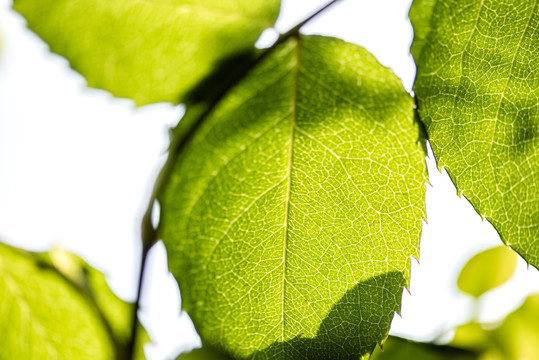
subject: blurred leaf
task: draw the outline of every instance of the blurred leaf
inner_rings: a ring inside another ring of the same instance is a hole
[[[384,344],[382,350],[377,347],[372,355],[371,360],[477,360],[478,356],[476,353],[466,350],[450,346],[439,345],[428,343],[417,342],[393,336],[390,336]]]
[[[539,309],[539,293],[528,297],[520,308],[509,314],[503,322],[499,326],[495,327],[491,325],[487,326],[475,323],[468,324],[458,327],[451,345],[469,349],[481,352],[481,360],[511,360],[536,359],[539,353]]]
[[[431,28],[430,24],[432,17],[432,13],[437,0],[414,0],[409,12],[409,18],[413,25],[414,37],[410,50],[415,60],[418,61],[423,47],[426,41]]]
[[[0,243],[0,359],[122,359],[130,333],[131,313],[132,305],[123,301],[111,292],[106,283],[104,275],[91,267],[79,258],[62,250],[55,249],[47,253],[34,253],[25,251]],[[142,346],[148,339],[146,332],[141,330],[137,348],[136,359],[144,359]]]
[[[537,358],[539,351],[539,294],[535,294],[527,298],[523,305],[519,309],[513,313],[509,314],[503,324],[499,328],[494,330],[493,334],[507,356],[506,359],[533,359]]]
[[[469,200],[479,214],[485,217],[497,230],[503,242],[521,254],[526,261],[539,268],[539,106],[539,7],[536,0],[498,0],[468,1],[452,0],[436,1],[420,0],[413,2],[410,14],[417,35],[413,49],[417,67],[417,78],[414,86],[420,118],[425,125],[438,166],[446,169],[459,192]],[[432,14],[430,21],[425,18]]]
[[[200,81],[207,76],[220,61],[228,57],[251,49],[263,29],[273,26],[279,10],[280,0],[251,1],[247,0],[78,0],[14,0],[14,8],[26,17],[29,27],[50,45],[51,50],[67,58],[73,68],[86,77],[89,86],[106,89],[116,96],[132,98],[139,105],[162,101],[177,103],[183,101],[184,95]]]
[[[213,348],[206,346],[201,347],[203,348],[195,349],[186,353],[181,354],[176,360],[231,360],[234,359],[225,354]]]
[[[516,270],[518,255],[506,246],[499,246],[494,248],[488,249],[477,254],[468,261],[463,268],[458,278],[457,284],[460,290],[477,298],[486,292],[503,284],[511,278]]]
[[[345,359],[370,354],[375,345],[386,337],[394,312],[399,310],[402,289],[408,283],[411,256],[418,257],[418,244],[424,210],[425,172],[424,155],[413,120],[413,102],[397,77],[363,48],[332,38],[302,36],[286,42],[265,58],[212,110],[178,157],[165,191],[159,197],[162,211],[160,233],[169,250],[170,268],[180,283],[183,303],[204,343],[217,347],[237,358],[289,358],[300,356],[311,359]],[[186,119],[194,120],[187,109]]]
[[[489,333],[485,329],[482,324],[476,322],[473,322],[459,326],[456,330],[454,337],[451,343],[452,345],[474,350],[479,352],[483,352],[489,348],[494,348],[495,345],[490,337]]]

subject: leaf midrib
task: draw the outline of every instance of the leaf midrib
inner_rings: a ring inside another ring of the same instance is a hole
[[[286,285],[287,259],[288,246],[289,228],[290,196],[291,191],[292,175],[291,177],[293,162],[294,148],[297,114],[297,102],[300,58],[300,49],[299,38],[298,36],[294,53],[294,67],[292,91],[291,111],[289,142],[289,149],[288,147],[289,157],[287,167],[287,179],[288,177],[286,192],[283,237],[283,256],[282,285],[282,332],[281,337],[283,349],[282,355],[285,356],[284,348],[285,344],[285,331],[286,323],[285,319]]]

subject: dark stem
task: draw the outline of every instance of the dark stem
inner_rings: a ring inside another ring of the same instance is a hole
[[[143,245],[140,268],[139,267],[139,272],[137,290],[136,299],[133,307],[131,327],[131,336],[127,345],[126,351],[126,355],[125,360],[130,360],[134,359],[135,351],[138,335],[139,325],[138,316],[138,312],[140,305],[142,290],[144,274],[146,265],[147,255],[150,248]]]
[[[181,133],[173,132],[173,136],[169,148],[169,155],[155,182],[147,209],[143,217],[141,227],[143,248],[138,282],[136,299],[133,310],[131,338],[127,350],[128,360],[134,359],[133,358],[138,326],[138,313],[147,254],[152,246],[156,243],[158,230],[160,223],[155,228],[152,223],[152,214],[154,206],[163,190],[168,180],[179,155],[203,123],[206,118],[210,115],[217,105],[226,95],[235,86],[258,64],[269,55],[281,44],[293,37],[298,37],[300,28],[340,0],[332,0],[285,33],[280,35],[277,41],[270,47],[261,52],[241,69],[212,99],[206,102],[206,108],[198,117],[186,133]]]
[[[325,11],[340,0],[332,0],[323,6],[305,19],[299,23],[290,30],[281,36],[285,36],[288,34],[298,34],[300,29],[306,24]]]

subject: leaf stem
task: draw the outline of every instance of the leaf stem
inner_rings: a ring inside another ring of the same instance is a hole
[[[145,244],[143,241],[143,246],[141,260],[141,264],[139,270],[137,289],[136,299],[133,307],[131,327],[131,336],[127,345],[126,352],[126,360],[130,360],[134,359],[136,342],[137,340],[139,326],[138,315],[138,311],[140,307],[141,296],[142,292],[143,281],[145,270],[147,257],[150,247],[145,246]]]
[[[282,36],[285,36],[290,33],[291,34],[297,34],[302,27],[315,18],[324,12],[329,8],[340,0],[332,0],[317,10],[288,31]]]
[[[155,182],[150,199],[141,223],[142,250],[142,254],[137,289],[137,293],[133,311],[131,337],[127,350],[127,360],[133,359],[138,327],[138,312],[140,305],[140,301],[147,255],[152,246],[157,242],[157,234],[160,223],[155,226],[152,223],[152,215],[154,207],[168,180],[175,164],[178,156],[189,142],[204,121],[231,89],[243,79],[247,73],[269,55],[281,44],[291,38],[299,35],[299,30],[306,24],[329,8],[340,0],[332,0],[313,13],[286,32],[280,35],[276,42],[270,47],[261,51],[255,58],[248,63],[226,84],[221,89],[213,98],[206,101],[206,107],[187,131],[186,133],[180,133],[174,130],[169,149],[169,155]]]

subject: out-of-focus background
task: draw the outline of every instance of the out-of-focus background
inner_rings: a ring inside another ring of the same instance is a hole
[[[160,104],[136,108],[131,100],[113,98],[104,91],[87,88],[83,77],[70,69],[66,60],[49,52],[47,45],[25,27],[25,20],[10,9],[11,0],[0,0],[0,240],[17,246],[34,250],[46,250],[53,246],[60,246],[79,255],[107,275],[110,286],[121,298],[133,301],[135,294],[139,250],[139,223],[157,173],[165,159],[169,128],[177,123],[183,112],[183,107]],[[481,219],[466,200],[460,198],[445,171],[439,172],[430,153],[427,160],[430,181],[426,197],[428,223],[424,222],[420,261],[413,263],[411,288],[403,296],[402,317],[396,316],[390,333],[419,340],[432,340],[457,325],[468,321],[475,310],[474,300],[457,289],[456,280],[461,267],[476,252],[501,244],[498,235],[489,223]],[[413,34],[407,15],[411,0],[344,0],[304,27],[304,32],[336,36],[365,47],[401,78],[406,89],[411,92],[415,70],[409,49]],[[176,282],[167,270],[165,247],[160,243],[151,251],[145,284],[141,318],[154,342],[146,348],[148,358],[156,360],[174,358],[177,354],[201,344],[188,317],[180,312],[180,297]],[[519,306],[527,294],[539,291],[539,273],[520,258],[516,274],[508,283],[482,297],[479,319],[486,322],[497,321]],[[267,46],[276,36],[276,31],[285,31],[326,2],[321,0],[283,0],[282,11],[275,30],[267,30],[256,45]]]

